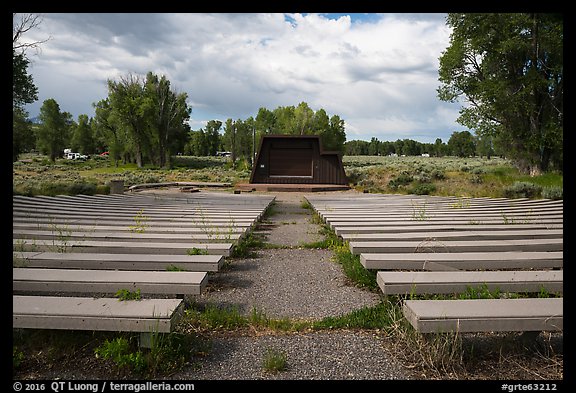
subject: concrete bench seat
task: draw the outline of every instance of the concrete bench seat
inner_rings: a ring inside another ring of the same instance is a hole
[[[165,271],[141,271],[95,270],[85,269],[79,270],[61,269],[25,268],[13,268],[13,293],[32,292],[50,292],[115,293],[122,289],[133,291],[139,290],[143,294],[200,295],[207,283],[207,273],[182,271],[177,272]]]
[[[111,227],[121,228],[128,230],[135,225],[135,220],[125,220],[121,219],[113,220],[107,219],[103,220],[93,219],[87,219],[83,217],[57,216],[29,217],[18,216],[13,216],[13,228],[25,226],[31,229],[37,229],[40,227],[46,226],[52,229],[55,227],[65,229],[68,227],[81,226],[86,227],[90,230],[98,230],[102,228]],[[204,229],[217,227],[227,231],[230,228],[250,228],[255,224],[255,220],[235,220],[225,219],[223,220],[213,220],[201,222],[186,220],[171,220],[165,221],[147,220],[142,224],[146,224],[148,232],[152,232],[157,228],[174,228],[175,230],[186,229]]]
[[[485,270],[498,269],[524,269],[563,268],[563,252],[559,251],[551,252],[519,252],[515,251],[503,252],[491,252],[477,252],[455,253],[446,252],[430,253],[361,253],[360,262],[366,269],[379,270],[452,270],[456,269],[469,270],[481,269]]]
[[[58,224],[54,222],[50,223],[42,222],[19,222],[13,221],[13,230],[37,230],[52,231],[59,230],[64,232],[68,231],[79,232],[127,232],[134,233],[134,227],[115,225],[92,225],[88,224],[84,225],[75,223],[74,224],[66,223]],[[150,234],[198,234],[215,233],[226,234],[230,233],[237,234],[244,234],[250,229],[251,224],[238,224],[234,226],[213,225],[205,227],[197,226],[193,227],[171,226],[151,226],[145,227],[145,233]]]
[[[449,240],[445,241],[441,240],[419,241],[386,241],[382,242],[376,241],[367,242],[355,241],[349,242],[350,251],[354,254],[369,253],[404,253],[425,252],[454,253],[459,252],[463,253],[468,252],[483,252],[490,251],[496,253],[508,251],[563,251],[563,238],[558,239],[541,239],[499,240],[477,240],[461,241]]]
[[[172,267],[182,269],[186,271],[205,272],[212,272],[219,271],[224,262],[224,257],[220,255],[166,255],[158,254],[82,253],[35,252],[34,252],[13,252],[13,263],[14,267],[81,269],[114,270],[147,270],[164,271]]]
[[[476,213],[469,213],[462,211],[456,211],[446,214],[436,211],[430,211],[422,212],[422,221],[426,221],[430,220],[437,221],[448,221],[464,218],[474,220],[482,220],[486,219],[506,222],[515,221],[528,222],[533,221],[537,221],[542,218],[549,218],[553,219],[562,218],[563,214],[563,209],[561,208],[555,211],[538,211],[538,213],[518,213],[514,212],[506,213],[488,213],[484,212]],[[326,221],[348,221],[370,219],[370,220],[377,219],[384,221],[411,220],[418,220],[419,217],[417,212],[405,213],[393,213],[395,212],[384,213],[372,212],[326,213],[320,214],[321,218]]]
[[[483,231],[496,231],[511,230],[515,231],[534,230],[546,230],[550,229],[559,230],[563,230],[563,224],[533,224],[511,225],[507,227],[499,224],[493,225],[473,225],[469,224],[459,225],[425,225],[427,224],[409,226],[405,225],[391,226],[387,225],[379,226],[366,226],[368,227],[359,226],[355,227],[351,226],[335,227],[336,234],[340,236],[355,234],[396,234],[409,232],[413,233],[420,232],[441,232],[472,231],[476,232]]]
[[[334,229],[344,227],[357,227],[380,226],[411,226],[434,225],[500,225],[505,228],[515,225],[537,224],[554,225],[562,225],[564,221],[563,218],[536,218],[531,220],[513,221],[506,222],[501,218],[490,219],[482,218],[475,219],[471,217],[466,217],[443,220],[419,220],[409,219],[401,220],[397,219],[388,221],[377,218],[372,218],[368,217],[361,219],[357,218],[348,220],[326,221],[329,226]]]
[[[135,215],[129,217],[112,214],[108,215],[80,213],[76,214],[62,212],[54,213],[39,213],[28,210],[23,211],[13,211],[13,217],[14,221],[21,221],[25,219],[39,220],[44,222],[61,221],[69,221],[81,220],[92,223],[93,225],[114,223],[119,225],[130,226],[136,223]],[[233,217],[229,216],[211,217],[195,217],[184,215],[175,217],[152,217],[146,216],[145,224],[151,225],[177,225],[181,223],[187,224],[193,226],[205,226],[213,224],[234,226],[236,223],[251,224],[258,221],[256,217]]]
[[[144,242],[124,241],[120,242],[106,241],[89,241],[91,240],[79,241],[45,240],[27,239],[13,239],[13,251],[62,251],[62,255],[69,252],[76,253],[80,253],[84,252],[91,253],[157,254],[172,255],[186,255],[188,250],[193,249],[198,249],[213,255],[229,256],[233,247],[233,243],[184,243],[162,242]]]
[[[149,233],[146,227],[139,232],[138,227],[134,227],[134,231],[114,232],[107,232],[75,231],[62,227],[63,228],[44,229],[46,230],[13,229],[13,238],[26,239],[40,239],[38,240],[65,239],[68,241],[100,240],[105,241],[120,241],[143,242],[160,242],[164,241],[171,242],[230,242],[237,241],[241,238],[241,234],[237,233],[219,233],[218,229],[208,230],[204,233],[186,234],[164,233]]]
[[[563,298],[520,298],[518,299],[489,299],[455,300],[405,300],[403,304],[403,313],[405,317],[416,330],[423,333],[464,332],[534,331],[563,331]]]
[[[402,272],[393,272],[383,271],[377,272],[377,283],[384,294],[388,295],[405,294],[445,294],[466,292],[469,287],[475,288],[485,285],[491,291],[498,290],[508,292],[538,292],[543,289],[551,293],[563,293],[563,271],[545,270],[517,271],[460,271]]]
[[[146,299],[126,301],[122,301],[116,298],[95,298],[13,295],[13,328],[52,329],[103,331],[118,331],[152,333],[169,333],[177,321],[183,303],[183,299]]]
[[[481,231],[475,231],[473,227],[468,230],[460,231],[437,231],[394,233],[383,234],[385,233],[342,234],[342,239],[346,241],[403,241],[408,240],[419,241],[433,239],[442,241],[447,240],[468,240],[472,239],[479,240],[507,240],[530,239],[555,239],[562,238],[563,234],[563,229],[522,230],[508,229],[503,230]]]

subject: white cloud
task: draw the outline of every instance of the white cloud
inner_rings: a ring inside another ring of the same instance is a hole
[[[41,97],[56,97],[62,109],[77,115],[81,113],[93,114],[91,104],[107,96],[106,80],[130,73],[144,74],[149,71],[166,76],[177,91],[186,92],[193,107],[193,123],[203,126],[209,119],[244,118],[256,115],[260,107],[272,109],[305,101],[315,110],[324,108],[329,115],[337,114],[346,121],[348,139],[370,139],[373,135],[384,141],[388,135],[431,135],[445,138],[455,129],[458,106],[441,102],[436,98],[438,57],[448,44],[449,34],[441,14],[373,15],[367,21],[346,15],[335,19],[316,14],[47,14],[39,29],[30,34],[31,39],[49,34],[54,38],[44,44],[30,69]],[[38,102],[28,108],[33,117],[43,102]]]

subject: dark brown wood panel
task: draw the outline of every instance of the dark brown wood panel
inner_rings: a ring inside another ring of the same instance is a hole
[[[312,177],[312,167],[313,149],[309,148],[280,148],[270,149],[269,162],[269,170],[270,176],[307,176]]]

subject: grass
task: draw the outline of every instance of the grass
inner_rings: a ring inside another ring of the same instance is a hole
[[[115,296],[119,298],[120,302],[121,301],[140,300],[142,298],[141,295],[141,291],[139,288],[135,291],[131,291],[127,289],[119,289],[115,294]]]
[[[131,232],[140,233],[144,233],[149,226],[147,222],[150,218],[144,215],[144,209],[140,209],[133,218],[134,220],[134,225],[130,225],[129,227],[129,231]]]
[[[268,348],[264,354],[263,365],[264,370],[271,373],[275,373],[286,370],[287,365],[287,356],[285,351],[280,350],[272,348]]]

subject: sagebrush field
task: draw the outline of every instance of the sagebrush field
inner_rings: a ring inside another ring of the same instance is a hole
[[[409,156],[404,157],[376,156],[343,156],[343,163],[351,186],[361,192],[476,197],[517,197],[563,199],[563,173],[553,172],[533,177],[521,174],[510,161],[498,157],[486,158],[431,157]],[[228,183],[248,182],[250,177],[250,165],[244,161],[238,162],[234,167],[226,157],[172,156],[172,170],[149,167],[138,169],[135,164],[120,164],[116,166],[107,158],[92,158],[85,161],[58,159],[53,164],[46,156],[27,154],[13,164],[13,193],[23,195],[92,194],[109,192],[108,181],[121,178],[126,186],[149,183],[198,181]]]

